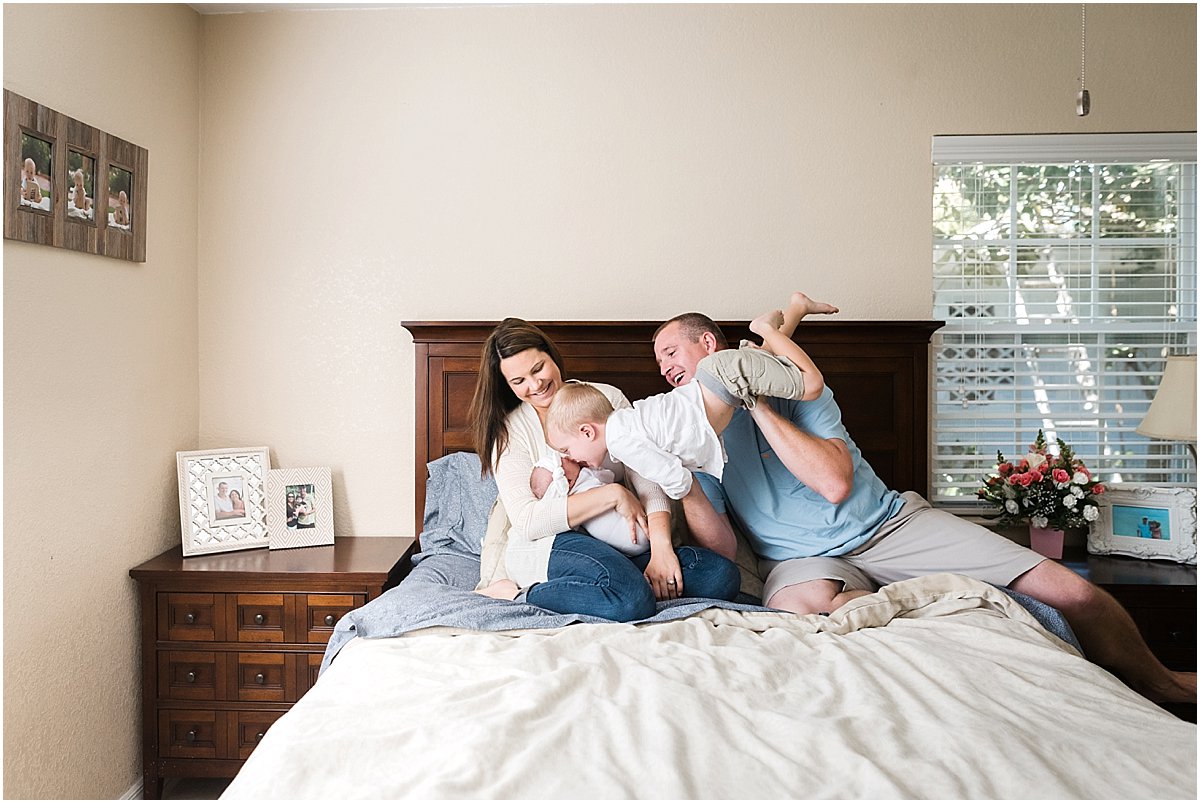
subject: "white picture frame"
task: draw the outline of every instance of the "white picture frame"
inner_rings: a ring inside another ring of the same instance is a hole
[[[266,446],[177,452],[177,463],[183,557],[265,547],[268,546],[269,533],[266,523],[266,476],[270,468],[269,450]]]
[[[1197,491],[1190,487],[1169,487],[1127,484],[1107,485],[1106,493],[1096,497],[1100,517],[1091,524],[1088,536],[1088,552],[1099,555],[1123,555],[1147,559],[1161,559],[1195,565],[1197,556]]]
[[[273,469],[268,474],[266,500],[270,550],[332,545],[334,541],[333,504],[330,467]]]

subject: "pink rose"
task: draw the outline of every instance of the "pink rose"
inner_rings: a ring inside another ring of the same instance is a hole
[[[1022,473],[1014,476],[1013,479],[1017,484],[1027,487],[1031,484],[1033,478],[1031,473]]]
[[[1006,476],[1012,472],[1014,468],[1012,464],[1013,463],[1005,462],[998,465],[997,468],[998,473],[1002,476]]]
[[[1102,484],[1098,483],[1091,488],[1091,492],[1098,495],[1103,495],[1106,491],[1106,487]]]
[[[1070,479],[1070,475],[1066,470],[1059,468],[1053,469],[1053,478],[1056,483],[1067,483]]]
[[[1025,484],[1037,483],[1041,482],[1043,478],[1042,473],[1038,470],[1034,470],[1029,472],[1026,476],[1030,478],[1030,483]]]
[[[1029,461],[1026,459],[1022,459],[1017,467],[1020,472],[1024,472],[1028,470],[1029,466]]]

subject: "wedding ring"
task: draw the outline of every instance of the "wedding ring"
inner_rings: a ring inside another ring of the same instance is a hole
[[[676,585],[676,581],[674,579],[670,579],[666,581],[668,585]]]

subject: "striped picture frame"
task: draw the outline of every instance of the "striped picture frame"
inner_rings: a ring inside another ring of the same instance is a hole
[[[330,545],[334,544],[333,507],[330,467],[272,469],[268,474],[266,500],[269,537],[268,545],[271,550]]]

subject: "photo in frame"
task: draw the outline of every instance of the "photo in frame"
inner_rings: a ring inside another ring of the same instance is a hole
[[[334,544],[333,511],[330,470],[327,466],[270,470],[267,480],[267,523],[270,535],[269,549],[279,549],[330,545]]]
[[[4,90],[4,234],[5,238],[138,262],[146,262],[146,204],[148,177],[148,150],[14,93]]]
[[[183,556],[190,556],[264,547],[268,546],[269,533],[266,523],[266,477],[270,469],[268,447],[250,447],[212,450],[177,452]]]
[[[1171,487],[1125,484],[1107,485],[1106,493],[1096,498],[1100,517],[1091,525],[1088,537],[1088,552],[1100,555],[1116,554],[1148,559],[1160,559],[1195,565],[1197,555],[1197,491],[1190,487]]]
[[[95,175],[96,163],[95,158],[70,146],[68,150],[67,215],[69,220],[94,224],[96,215]]]

